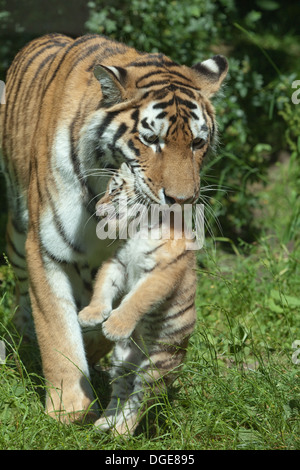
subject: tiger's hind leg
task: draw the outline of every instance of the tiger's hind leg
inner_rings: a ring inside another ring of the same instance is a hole
[[[12,214],[9,212],[6,236],[8,260],[12,267],[16,278],[16,307],[13,318],[13,322],[19,334],[28,339],[33,339],[35,336],[28,285],[28,276],[25,249],[26,233],[17,223],[14,219]]]

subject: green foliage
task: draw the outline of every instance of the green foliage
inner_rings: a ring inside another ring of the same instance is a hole
[[[218,11],[218,6],[209,0],[194,0],[188,3],[175,0],[171,1],[165,0],[135,0],[128,2],[112,1],[109,6],[104,6],[102,1],[89,2],[91,13],[90,18],[86,24],[88,30],[100,34],[105,34],[122,41],[142,51],[155,52],[161,51],[168,55],[178,62],[190,64],[199,60],[207,50],[199,45],[207,43],[207,34],[211,35],[212,44],[218,36],[219,27],[226,18],[225,14]],[[217,21],[213,21],[216,14],[218,15]],[[234,8],[233,4],[229,11]]]

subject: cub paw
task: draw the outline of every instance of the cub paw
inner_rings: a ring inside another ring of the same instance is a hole
[[[102,330],[105,337],[110,340],[115,342],[120,340],[125,339],[130,337],[132,333],[134,328],[129,322],[125,320],[125,321],[116,314],[111,315],[102,325]]]
[[[91,306],[89,305],[79,312],[78,317],[79,324],[83,327],[95,326],[101,324],[107,317],[110,313],[110,309],[104,308],[100,306]]]

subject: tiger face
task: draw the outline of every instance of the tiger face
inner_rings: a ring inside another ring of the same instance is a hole
[[[103,96],[100,107],[95,114],[90,124],[90,135],[93,134],[94,144],[98,151],[98,156],[103,159],[105,166],[117,169],[124,162],[128,165],[134,177],[136,195],[150,203],[167,204],[195,202],[199,196],[200,184],[200,170],[204,157],[214,141],[216,130],[214,111],[209,99],[219,88],[227,73],[227,61],[221,56],[217,56],[191,68],[180,66],[160,55],[147,55],[147,61],[143,66],[142,58],[125,68],[99,65],[95,67],[95,75],[100,83]]]

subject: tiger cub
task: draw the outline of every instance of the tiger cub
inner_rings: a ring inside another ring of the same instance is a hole
[[[102,266],[97,275],[92,298],[90,304],[79,313],[79,321],[82,327],[94,327],[101,323],[104,335],[110,340],[116,342],[112,358],[112,394],[111,399],[102,417],[95,423],[102,430],[113,428],[115,432],[122,434],[133,433],[138,423],[145,394],[150,391],[155,392],[162,391],[175,377],[184,359],[189,338],[194,328],[196,319],[195,302],[196,281],[195,260],[195,252],[187,250],[185,238],[175,239],[173,226],[169,239],[138,239],[134,238],[126,240],[113,257]],[[124,163],[118,173],[111,179],[107,193],[97,204],[97,215],[103,214],[102,208],[109,203],[116,206],[124,195],[130,196],[133,190],[134,180]],[[115,307],[114,302],[121,297],[121,302]]]

